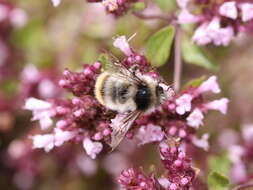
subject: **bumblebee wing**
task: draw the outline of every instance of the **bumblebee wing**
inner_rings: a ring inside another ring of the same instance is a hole
[[[122,116],[122,115],[118,117],[122,117],[120,119],[116,118],[115,120],[116,120],[114,124],[112,121],[112,129],[113,129],[111,137],[111,143],[110,145],[112,149],[112,151],[118,146],[123,139],[130,128],[135,120],[139,117],[140,113],[139,111],[134,111],[129,113]]]
[[[109,53],[110,57],[110,61],[109,63],[105,65],[105,70],[111,73],[117,74],[119,76],[117,77],[123,78],[129,80],[130,80],[135,83],[140,84],[142,83],[142,80],[137,76],[136,76],[134,71],[128,68],[117,59],[114,55]]]

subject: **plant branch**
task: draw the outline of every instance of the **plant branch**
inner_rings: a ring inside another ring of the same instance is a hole
[[[169,15],[168,16],[159,14],[155,15],[146,15],[142,13],[137,12],[133,12],[133,15],[141,19],[147,20],[151,20],[156,19],[165,21],[170,23],[173,22],[173,21],[175,18],[173,14]]]
[[[250,182],[245,184],[239,185],[237,186],[230,190],[243,190],[248,188],[253,187],[253,182]]]
[[[178,92],[180,88],[181,81],[182,65],[181,52],[182,34],[182,30],[179,25],[176,25],[176,30],[175,43],[175,47],[174,64],[174,88],[175,92]]]

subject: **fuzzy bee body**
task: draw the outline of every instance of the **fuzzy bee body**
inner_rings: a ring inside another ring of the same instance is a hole
[[[155,79],[148,75],[145,75],[127,68],[123,66],[116,65],[117,67],[116,71],[112,72],[106,71],[100,74],[96,80],[95,91],[96,100],[109,109],[116,111],[123,115],[122,119],[118,122],[116,126],[112,126],[113,131],[112,134],[112,140],[111,144],[112,150],[118,145],[139,115],[151,112],[167,98],[167,96],[163,89],[160,85],[159,81]]]
[[[142,80],[142,84],[137,84],[133,83],[127,79],[123,78],[124,79],[120,78],[115,74],[107,72],[103,72],[97,79],[95,90],[95,94],[98,101],[103,105],[112,110],[122,113],[130,112],[135,111],[148,112],[153,110],[160,102],[160,95],[158,85],[156,81],[147,75],[143,75],[139,78]]]

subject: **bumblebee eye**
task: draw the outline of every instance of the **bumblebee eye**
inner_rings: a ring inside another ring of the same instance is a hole
[[[156,95],[159,96],[164,93],[164,89],[160,86],[158,85],[156,88]]]

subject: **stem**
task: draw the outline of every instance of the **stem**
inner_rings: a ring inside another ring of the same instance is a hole
[[[180,26],[177,25],[176,28],[175,44],[175,48],[174,63],[174,88],[175,92],[178,92],[180,88],[181,80],[182,67],[181,52],[181,47],[182,35],[182,31],[180,27]]]
[[[170,23],[174,20],[174,16],[172,15],[167,15],[169,16],[163,15],[147,15],[137,12],[133,12],[133,15],[141,19],[148,20],[157,19],[159,20],[163,20]]]
[[[251,183],[247,183],[245,184],[239,185],[233,188],[232,190],[241,190],[246,189],[252,187],[253,187],[253,182],[249,182]]]

